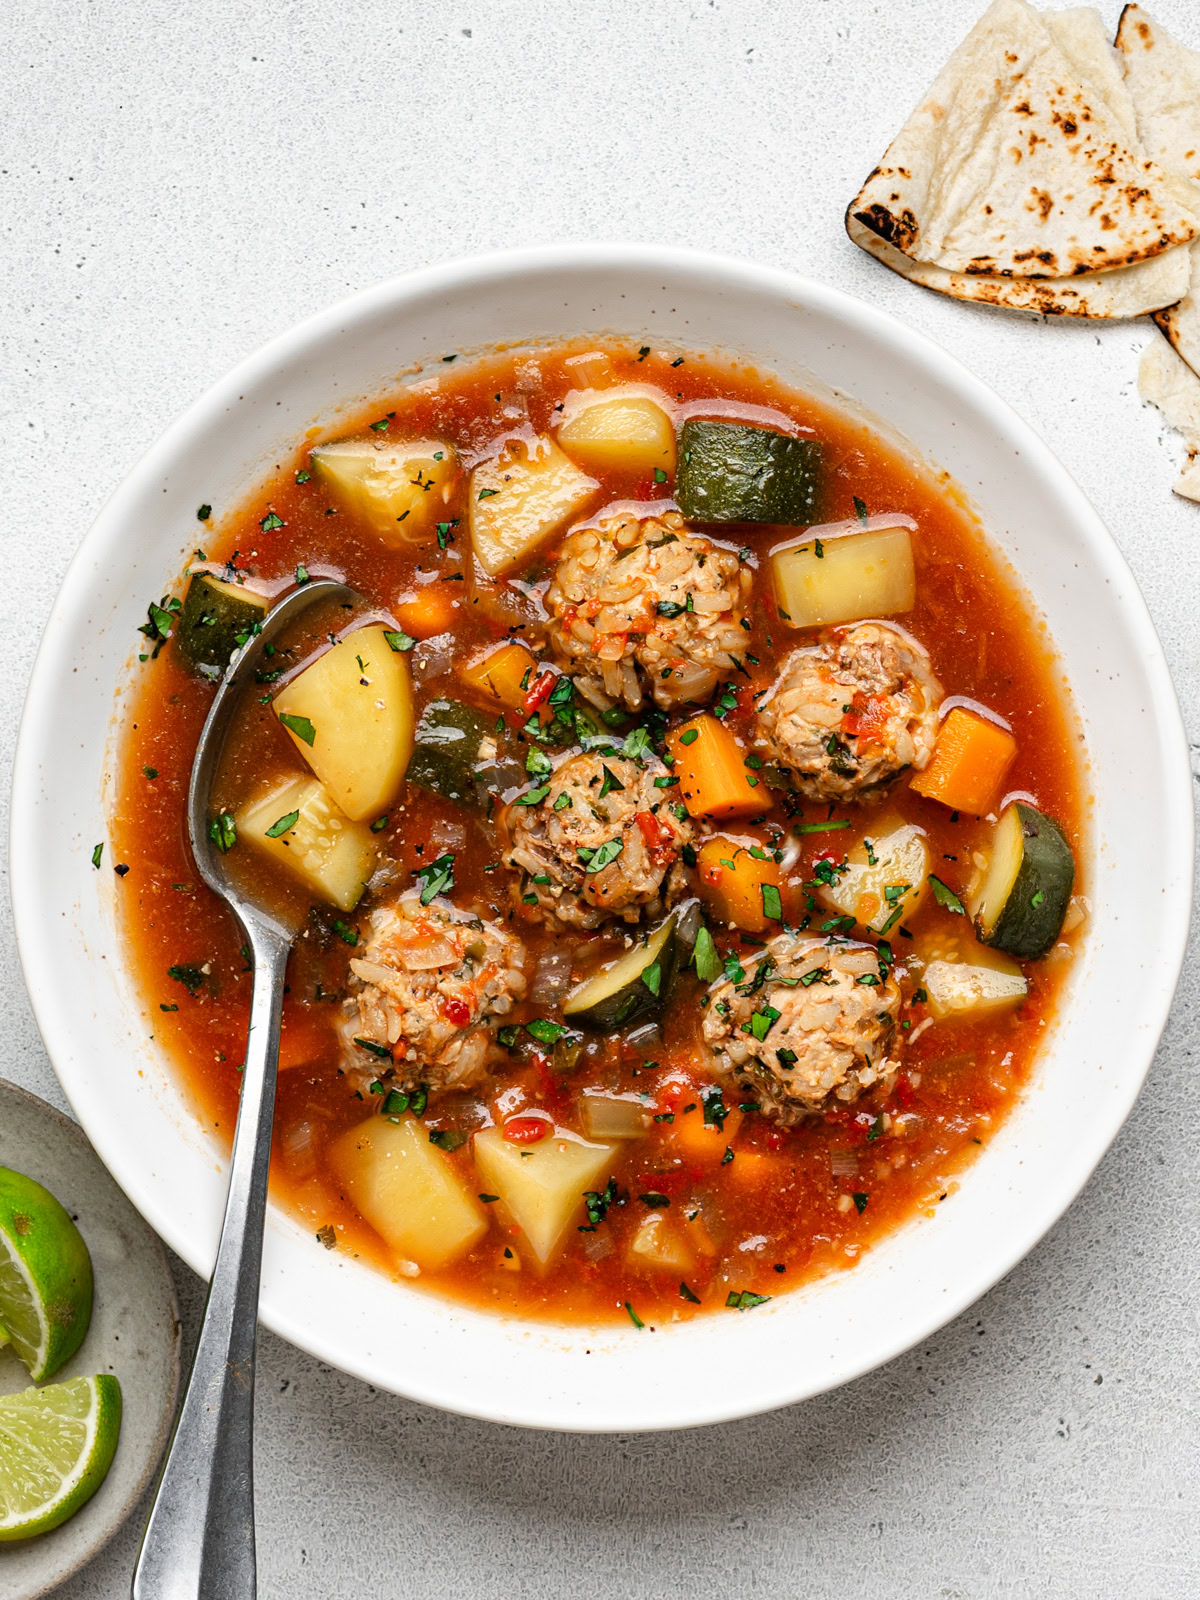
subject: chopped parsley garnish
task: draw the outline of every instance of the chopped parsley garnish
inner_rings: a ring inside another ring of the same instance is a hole
[[[236,843],[237,837],[236,824],[232,815],[227,812],[221,812],[211,820],[209,828],[209,838],[220,853],[228,853]]]
[[[485,488],[480,490],[477,497],[477,501],[482,501],[487,498],[496,496],[500,491]]]
[[[799,981],[802,986],[807,988],[819,981],[825,981],[830,975],[830,969],[824,965],[802,975]]]
[[[649,1210],[670,1207],[670,1200],[668,1196],[660,1192],[654,1191],[640,1193],[637,1197]]]
[[[167,976],[185,987],[190,997],[195,997],[205,985],[206,975],[200,968],[194,965],[173,965],[167,968]]]
[[[517,1045],[519,1034],[518,1026],[514,1024],[507,1024],[499,1028],[496,1035],[497,1041],[502,1047],[511,1050]]]
[[[390,421],[390,417],[385,417],[374,422],[369,425],[372,431],[382,432],[388,429]]]
[[[150,766],[143,766],[142,770],[144,775],[148,780],[153,781],[158,778],[158,770]]]
[[[883,1135],[884,1129],[882,1115],[877,1115],[873,1121],[868,1131],[867,1138],[867,1142],[873,1142]]]
[[[702,925],[698,930],[693,951],[693,963],[697,976],[702,982],[711,983],[721,976],[722,964],[714,942],[708,928]]]
[[[856,516],[861,523],[865,524],[868,519],[868,515],[867,508],[863,500],[855,495],[853,502]]]
[[[578,1232],[594,1232],[598,1224],[603,1221],[612,1205],[620,1203],[615,1179],[610,1177],[604,1191],[584,1191],[583,1196],[588,1221],[587,1225],[579,1225]]]
[[[275,839],[290,831],[295,825],[299,818],[299,810],[294,810],[281,817],[266,830],[266,837]]]
[[[761,1004],[751,1015],[747,1023],[742,1025],[742,1030],[751,1034],[757,1042],[762,1042],[781,1015],[779,1010],[767,1004]]]
[[[865,1210],[868,1204],[869,1199],[869,1195],[865,1193],[857,1192],[852,1194],[852,1198],[857,1211],[861,1215]]]
[[[351,946],[356,946],[359,941],[359,934],[356,928],[339,919],[335,919],[332,924],[333,930],[344,943]]]
[[[719,1086],[707,1086],[699,1092],[703,1111],[703,1118],[705,1126],[715,1126],[719,1131],[723,1131],[724,1122],[729,1112],[724,1100],[723,1093]]]
[[[212,508],[210,504],[205,503],[200,506],[197,511],[197,519],[204,523],[212,517]]]
[[[449,1152],[461,1148],[468,1140],[469,1134],[461,1130],[439,1129],[430,1129],[429,1134],[429,1142],[439,1148]]]
[[[727,1308],[735,1309],[742,1311],[756,1307],[769,1301],[772,1297],[763,1295],[747,1290],[729,1292],[725,1303]]]
[[[487,1204],[496,1203],[500,1198],[498,1195],[486,1193],[479,1193],[477,1197],[483,1204]]]
[[[370,831],[374,833],[378,833],[387,827],[389,823],[389,816],[385,813],[373,820],[370,824]]]
[[[101,862],[104,846],[102,842],[95,846],[91,855],[91,863],[95,869],[99,869]]]
[[[622,853],[623,843],[621,839],[612,839],[604,843],[591,854],[585,865],[585,874],[594,875],[610,864]]]
[[[679,743],[684,746],[688,746],[695,742],[699,737],[700,730],[697,728],[691,728],[685,730],[680,736]]]
[[[393,1059],[393,1053],[390,1047],[364,1037],[354,1036],[353,1042],[368,1053],[383,1059],[389,1060]]]
[[[517,797],[514,803],[521,806],[528,807],[539,803],[547,797],[550,791],[550,787],[547,783],[530,789],[523,794]]]
[[[554,1045],[568,1030],[564,1025],[545,1018],[534,1018],[524,1025],[527,1032],[541,1044]]]
[[[384,638],[393,652],[400,653],[411,652],[414,648],[417,640],[402,630],[384,630]]]
[[[438,894],[449,893],[454,886],[454,871],[455,855],[448,852],[421,866],[415,871],[415,876],[422,884],[420,903],[424,906],[428,906]]]
[[[761,898],[764,915],[769,918],[778,921],[782,920],[782,905],[779,887],[765,882],[761,887]]]
[[[264,532],[271,532],[276,530],[285,526],[284,520],[276,513],[272,509],[260,522],[260,529]]]
[[[306,717],[285,713],[279,713],[279,722],[292,734],[310,747],[314,746],[316,730],[311,720]]]
[[[640,1331],[644,1329],[644,1324],[635,1311],[629,1301],[624,1301],[624,1307],[634,1327]]]
[[[662,468],[654,468],[653,480],[655,484],[662,484],[667,482],[668,475]]]
[[[603,778],[598,797],[603,800],[611,791],[624,791],[626,786],[620,781],[607,765],[602,763]],[[549,764],[547,759],[547,768]]]
[[[671,601],[662,600],[657,603],[656,608],[657,614],[669,620],[674,620],[684,613],[686,608],[683,604]]]
[[[965,908],[963,903],[956,893],[937,876],[930,874],[928,880],[936,902],[945,909],[959,915],[966,915]],[[1035,899],[1033,903],[1037,904],[1039,900]]]
[[[390,1090],[386,1095],[381,1108],[382,1114],[389,1117],[397,1118],[410,1108],[409,1095],[396,1090]]]
[[[780,1066],[786,1070],[793,1068],[798,1058],[796,1052],[788,1048],[781,1048],[776,1051],[776,1056]]]
[[[302,469],[295,474],[295,483],[300,484],[307,483],[311,478],[311,474],[307,469]]]
[[[662,979],[662,970],[660,961],[655,961],[643,970],[640,975],[641,981],[653,996],[659,997]]]
[[[852,825],[850,819],[839,819],[822,822],[800,823],[794,825],[794,832],[799,835],[808,834],[815,834],[848,829]]]
[[[689,1303],[697,1305],[701,1303],[700,1298],[691,1289],[684,1280],[679,1283],[679,1294],[681,1298]]]

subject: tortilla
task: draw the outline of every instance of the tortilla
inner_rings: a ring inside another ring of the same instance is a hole
[[[1023,0],[996,0],[957,50],[850,207],[849,215],[911,259],[965,275],[1059,279],[1147,260],[1196,236],[1197,220],[1176,198],[1159,168],[1149,160],[1100,88],[1090,83],[1043,18]]]
[[[1149,155],[1161,165],[1179,193],[1190,197],[1192,204],[1200,208],[1200,53],[1185,47],[1134,3],[1122,12],[1116,44],[1123,57],[1125,76],[1135,107],[1140,138]],[[1195,372],[1200,373],[1200,241],[1191,247],[1190,288],[1182,294],[1178,303],[1159,312],[1154,319],[1174,347]]]
[[[1163,341],[1154,338],[1143,352],[1139,367],[1138,386],[1140,397],[1158,407],[1170,426],[1183,435],[1189,458],[1182,474],[1173,487],[1175,494],[1200,502],[1200,379],[1187,363]]]
[[[1191,267],[1189,252],[1200,246],[1179,245],[1149,260],[1107,272],[1087,274],[1060,280],[960,274],[910,259],[850,215],[846,227],[852,241],[901,276],[918,285],[958,299],[1052,316],[1061,315],[1106,319],[1135,317],[1171,305],[1187,292]]]

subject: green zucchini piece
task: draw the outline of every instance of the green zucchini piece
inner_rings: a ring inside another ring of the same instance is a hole
[[[979,893],[970,908],[980,942],[1021,959],[1042,957],[1059,936],[1071,897],[1075,868],[1071,848],[1057,822],[1032,807],[1017,801],[1007,808],[996,825],[990,866]]]
[[[479,766],[495,757],[495,718],[459,701],[440,699],[430,702],[425,708],[415,731],[414,748],[405,775],[408,781],[462,805],[474,808],[483,805],[482,791],[476,777]]]
[[[768,428],[707,420],[686,420],[679,433],[675,499],[685,518],[706,522],[748,522],[809,526],[818,520],[823,449],[818,441],[787,436]]]
[[[225,670],[234,652],[244,644],[266,615],[271,603],[269,598],[243,586],[220,580],[207,573],[196,573],[191,579],[177,625],[176,638],[179,651],[193,670],[207,677],[219,677]]]
[[[679,966],[680,942],[677,936],[677,918],[673,913],[647,939],[576,986],[563,1002],[562,1016],[573,1025],[596,1032],[614,1032],[641,1017],[660,1008],[667,999]]]

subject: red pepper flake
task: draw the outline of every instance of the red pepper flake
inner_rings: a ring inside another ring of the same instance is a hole
[[[525,696],[524,709],[526,713],[533,714],[547,700],[557,681],[557,675],[548,669],[543,669],[534,680]]]
[[[551,1132],[552,1126],[548,1119],[538,1116],[516,1116],[510,1118],[504,1123],[502,1132],[505,1140],[518,1144],[533,1144],[541,1141]]]
[[[452,997],[447,997],[442,1000],[439,1008],[441,1016],[454,1027],[463,1028],[470,1024],[472,1016],[471,1008],[462,1000]]]

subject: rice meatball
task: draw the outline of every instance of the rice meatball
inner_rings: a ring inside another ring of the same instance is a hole
[[[726,978],[711,988],[701,1030],[719,1071],[754,1096],[764,1115],[787,1127],[836,1103],[853,1101],[868,1088],[892,1077],[900,1064],[890,1056],[902,994],[893,976],[882,973],[875,948],[865,944],[830,944],[786,932],[771,940],[761,954],[745,965],[745,980],[738,985]]]
[[[572,532],[564,541],[545,603],[551,617],[548,637],[551,648],[586,697],[604,708],[618,703],[635,712],[643,705],[647,688],[660,708],[709,699],[721,678],[736,670],[747,652],[748,630],[742,625],[752,577],[737,555],[690,531],[677,511],[656,518],[616,517]]]
[[[515,934],[440,900],[423,907],[417,890],[409,890],[393,902],[376,907],[370,915],[367,939],[350,961],[351,983],[340,1023],[346,1066],[361,1070],[366,1056],[356,1037],[390,1052],[399,1086],[411,1090],[423,1081],[432,1091],[473,1086],[484,1077],[494,1047],[494,1028],[526,993],[526,948]]]
[[[687,891],[688,879],[680,857],[692,837],[691,821],[671,810],[670,791],[655,786],[655,778],[667,776],[666,768],[653,757],[644,766],[622,757],[578,754],[560,764],[545,786],[546,794],[529,806],[516,799],[501,816],[502,864],[520,874],[512,887],[517,911],[536,920],[592,930],[611,918],[633,923],[669,907]]]
[[[757,701],[758,723],[770,755],[797,776],[799,790],[810,799],[841,802],[877,799],[905,768],[920,770],[929,763],[937,733],[942,687],[933,672],[927,652],[916,640],[885,624],[871,622],[826,631],[815,644],[795,650],[785,660],[772,687]]]

